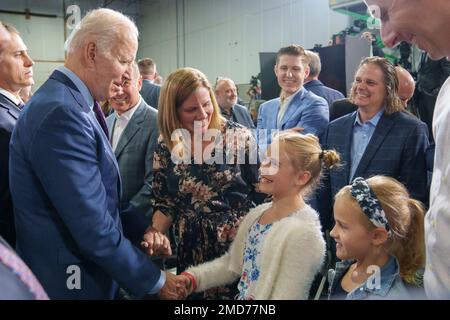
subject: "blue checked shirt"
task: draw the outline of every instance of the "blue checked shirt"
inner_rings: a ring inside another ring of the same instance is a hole
[[[369,142],[381,117],[384,112],[384,107],[371,119],[363,123],[360,119],[358,112],[353,125],[353,134],[351,148],[351,164],[350,177],[349,184],[353,179],[353,177],[361,159]]]

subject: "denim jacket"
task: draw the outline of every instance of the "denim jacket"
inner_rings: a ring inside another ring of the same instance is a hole
[[[379,285],[373,285],[376,283],[369,276],[368,280],[346,295],[346,300],[354,300],[367,299],[372,300],[385,299],[389,300],[396,299],[408,299],[412,298],[401,278],[399,272],[399,265],[397,260],[394,256],[390,256],[388,262],[381,268],[380,272],[381,276]],[[345,260],[336,263],[336,269],[330,269],[328,273],[329,287],[328,298],[330,298],[337,287],[341,285],[341,280],[349,268],[355,261]]]

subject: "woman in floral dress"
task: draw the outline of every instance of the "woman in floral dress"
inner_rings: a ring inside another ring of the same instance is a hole
[[[177,273],[184,271],[187,267],[209,261],[226,253],[235,235],[240,221],[248,211],[263,200],[263,196],[255,191],[258,175],[256,145],[253,136],[249,130],[238,124],[228,121],[222,117],[209,82],[203,73],[193,68],[182,68],[172,73],[167,79],[161,91],[158,123],[161,134],[154,155],[153,205],[154,211],[152,226],[147,231],[143,239],[158,246],[158,241],[173,223],[175,228],[177,241]],[[232,299],[237,292],[235,284],[227,287],[215,288],[202,294],[200,298],[213,299]],[[206,138],[211,133],[215,133],[215,139]],[[174,132],[180,133],[179,137]]]

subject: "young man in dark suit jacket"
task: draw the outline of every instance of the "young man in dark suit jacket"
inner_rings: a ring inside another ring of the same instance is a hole
[[[155,78],[156,74],[156,65],[151,58],[146,58],[139,60],[138,65],[140,73],[142,77],[142,85],[140,93],[145,102],[150,106],[158,110],[158,102],[161,88],[160,85],[154,83]]]
[[[315,52],[309,50],[305,50],[306,53],[309,59],[309,67],[310,71],[308,77],[305,79],[304,88],[320,97],[324,98],[327,102],[330,107],[335,100],[341,99],[345,98],[343,94],[336,90],[326,86],[319,80],[319,76],[321,71],[321,62],[319,54]]]
[[[12,247],[15,247],[16,240],[13,209],[9,185],[9,145],[12,132],[23,106],[23,102],[19,95],[21,89],[34,84],[32,66],[35,64],[28,54],[27,49],[18,32],[13,26],[0,23],[0,28],[4,38],[0,40],[0,144],[0,233]]]

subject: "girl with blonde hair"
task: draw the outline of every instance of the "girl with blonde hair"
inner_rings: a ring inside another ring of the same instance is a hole
[[[336,240],[336,256],[343,261],[337,262],[335,270],[330,272],[329,299],[408,299],[412,297],[412,290],[408,290],[408,285],[412,288],[421,286],[421,280],[420,276],[425,260],[424,237],[424,208],[420,202],[411,198],[404,186],[395,179],[383,176],[375,176],[366,180],[360,177],[356,178],[351,184],[343,188],[337,193],[334,206],[334,215],[336,223],[330,234]]]
[[[272,202],[263,204],[251,210],[241,223],[231,247],[226,254],[210,262],[189,268],[178,277],[179,282],[184,284],[188,292],[196,292],[220,285],[227,284],[239,279],[237,299],[247,300],[258,299],[307,299],[310,288],[315,275],[319,271],[325,255],[325,245],[317,212],[304,202],[304,198],[319,182],[322,167],[331,167],[339,161],[339,157],[334,151],[321,149],[317,137],[311,134],[302,135],[292,131],[284,131],[277,135],[267,151],[267,158],[261,163],[259,186],[260,191],[272,196]]]

